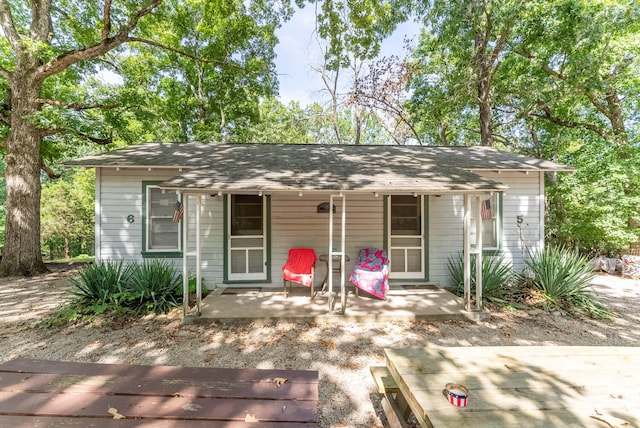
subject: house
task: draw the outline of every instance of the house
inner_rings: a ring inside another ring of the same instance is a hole
[[[518,270],[522,268],[526,249],[538,249],[544,246],[544,174],[573,169],[559,164],[484,147],[246,144],[151,143],[129,147],[66,162],[65,166],[96,168],[95,211],[96,261],[115,259],[127,261],[168,257],[207,288],[255,286],[282,288],[281,268],[291,247],[312,247],[320,254],[330,254],[327,270],[335,263],[350,273],[360,247],[387,248],[391,262],[390,285],[426,283],[449,286],[448,260],[463,253],[467,291],[473,254],[477,264],[485,255],[500,255]],[[468,292],[465,300],[470,308],[471,297]]]

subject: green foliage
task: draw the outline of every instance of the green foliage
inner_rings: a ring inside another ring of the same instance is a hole
[[[82,301],[86,302],[91,305],[119,307],[128,287],[127,284],[131,275],[131,265],[124,265],[122,261],[107,261],[101,263],[88,265],[81,269],[78,278],[73,278],[69,281],[72,286],[72,294]]]
[[[637,207],[640,206],[640,147],[626,147],[612,146],[603,142],[591,140],[577,144],[562,157],[569,163],[580,166],[575,174],[563,174],[548,186],[549,199],[556,202],[550,214],[547,227],[548,241],[554,245],[578,249],[583,254],[617,256],[632,242],[640,240],[640,229],[637,228],[640,218]]]
[[[89,265],[81,270],[78,278],[71,279],[72,293],[77,299],[72,303],[70,312],[74,317],[88,314],[97,315],[107,312],[112,313],[118,313],[127,312],[136,314],[155,313],[165,313],[180,305],[179,301],[182,294],[182,277],[169,261],[153,259],[138,263],[125,264],[121,261],[110,261]]]
[[[611,312],[592,294],[591,281],[595,275],[586,257],[580,256],[577,252],[563,248],[548,247],[544,250],[530,253],[529,258],[526,262],[527,270],[518,276],[518,280],[521,285],[540,291],[546,309],[566,309],[588,315],[594,318],[607,319],[611,318]]]
[[[53,258],[61,257],[70,258],[78,254],[90,251],[93,245],[94,233],[94,180],[95,174],[93,170],[70,171],[60,179],[46,182],[43,186],[41,202],[41,239],[45,250]]]
[[[177,273],[173,264],[164,260],[158,259],[145,260],[142,264],[132,264],[126,290],[130,295],[131,305],[139,311],[162,313],[167,312],[173,308],[179,306],[178,296],[182,287],[182,276]]]
[[[482,258],[482,284],[483,298],[494,303],[506,303],[508,296],[511,296],[515,291],[510,285],[513,275],[512,266],[501,257],[486,256]],[[450,257],[448,260],[448,267],[451,278],[451,286],[454,293],[460,296],[464,296],[464,278],[463,255],[459,252],[456,257]],[[471,294],[475,293],[476,285],[476,269],[475,258],[471,257]]]

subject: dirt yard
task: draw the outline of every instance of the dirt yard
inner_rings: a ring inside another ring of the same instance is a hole
[[[181,321],[181,309],[167,315],[146,317],[136,322],[97,322],[67,326],[62,328],[42,328],[41,323],[69,299],[68,279],[76,270],[63,265],[47,275],[29,278],[0,278],[0,363],[18,357],[94,362],[162,365],[312,369],[320,372],[320,427],[381,427],[383,417],[368,367],[384,363],[382,349],[386,347],[432,347],[498,345],[528,346],[533,345],[557,345],[640,346],[640,281],[605,275],[598,276],[594,282],[594,290],[615,314],[615,321],[597,321],[538,310],[518,311],[488,309],[485,319],[479,322],[431,322],[299,324],[289,322],[255,323],[238,325],[198,324],[184,325]]]

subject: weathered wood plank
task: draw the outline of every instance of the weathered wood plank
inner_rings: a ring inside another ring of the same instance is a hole
[[[318,372],[310,370],[294,370],[260,369],[245,368],[241,369],[201,367],[155,366],[93,363],[40,360],[20,358],[0,364],[0,371],[32,373],[67,374],[86,375],[91,376],[100,375],[121,376],[147,378],[158,378],[184,380],[200,380],[208,378],[238,382],[246,382],[259,381],[270,378],[279,377],[287,378],[289,382],[318,383]]]
[[[422,426],[491,426],[518,425],[525,421],[528,426],[553,426],[573,424],[584,426],[585,420],[594,425],[589,416],[597,409],[629,421],[633,425],[640,425],[640,348],[558,347],[482,347],[478,348],[440,348],[385,350],[388,368],[405,398]],[[468,407],[460,408],[450,405],[444,393],[445,385],[450,382],[463,383],[469,390]]]
[[[316,383],[289,382],[287,377],[275,378],[266,378],[249,382],[238,382],[206,378],[201,380],[185,379],[174,379],[102,375],[94,375],[53,374],[4,372],[0,374],[0,391],[19,392],[92,393],[96,394],[127,395],[175,396],[209,398],[238,398],[249,397],[263,399],[318,401],[318,389]],[[287,382],[281,383],[284,378]]]
[[[243,421],[247,418],[253,418],[261,422],[317,422],[317,403],[308,401],[294,402],[289,400],[225,399],[216,398],[210,399],[175,397],[129,396],[109,396],[90,394],[24,393],[0,392],[0,414],[11,415],[42,415],[72,417],[98,417],[103,414],[106,419],[114,417],[108,412],[111,407],[127,418],[214,420]]]
[[[112,409],[126,418],[116,421],[123,427],[151,426],[162,428],[172,426],[190,427],[211,426],[249,426],[247,420],[257,421],[261,426],[317,426],[318,371],[202,368],[161,366],[132,366],[117,364],[80,363],[18,359],[0,365],[0,426],[36,426],[49,427],[110,426],[113,420]]]
[[[379,394],[391,393],[395,393],[398,391],[398,387],[389,370],[386,366],[370,366],[370,371],[373,377],[376,388]]]
[[[48,417],[44,416],[12,416],[0,415],[0,427],[23,428],[175,428],[179,426],[179,428],[254,428],[258,426],[262,428],[304,428],[317,427],[317,423],[290,423],[286,422],[266,423],[262,422],[258,424],[249,422],[221,421],[173,420],[149,419],[122,419],[118,420],[110,419]]]

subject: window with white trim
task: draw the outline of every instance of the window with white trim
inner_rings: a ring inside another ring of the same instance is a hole
[[[500,248],[501,222],[500,217],[501,209],[500,205],[501,201],[501,196],[497,193],[489,196],[483,196],[480,198],[482,223],[482,243],[483,250],[497,250]],[[472,242],[475,242],[476,230],[476,224],[475,215],[472,214],[470,229]],[[476,213],[475,203],[476,199],[472,197],[471,208],[473,214]]]
[[[178,197],[174,192],[163,192],[158,186],[147,184],[145,188],[145,252],[158,252],[181,251],[180,226],[182,216],[182,212]]]

